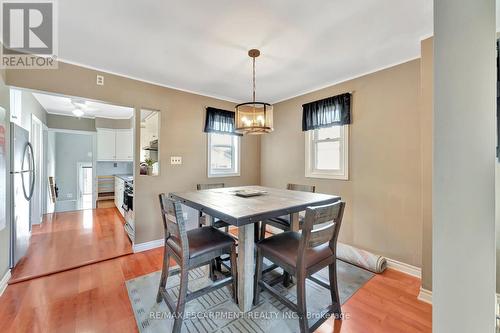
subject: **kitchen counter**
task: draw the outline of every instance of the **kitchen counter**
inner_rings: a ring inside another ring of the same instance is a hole
[[[130,184],[133,184],[133,175],[131,174],[116,174],[113,176],[115,176],[121,179]]]

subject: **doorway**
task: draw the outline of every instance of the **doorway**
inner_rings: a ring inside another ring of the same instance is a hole
[[[77,177],[78,181],[77,188],[77,209],[93,209],[93,170],[92,163],[86,162],[78,162],[77,165]]]

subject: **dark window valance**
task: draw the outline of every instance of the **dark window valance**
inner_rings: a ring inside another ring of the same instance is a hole
[[[302,131],[306,131],[326,127],[337,125],[343,125],[350,124],[350,117],[351,93],[344,93],[346,94],[339,95],[308,103],[303,105]]]
[[[231,111],[224,110],[210,107],[206,107],[206,118],[204,132],[211,133],[218,133],[234,135],[242,135],[235,133],[235,113]]]

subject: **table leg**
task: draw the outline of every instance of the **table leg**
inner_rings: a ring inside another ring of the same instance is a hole
[[[214,270],[215,270],[215,262],[216,261],[212,260],[209,265],[209,278],[213,281],[215,281],[216,278]],[[212,226],[214,222],[214,218],[213,217],[209,215],[205,215],[206,225],[207,226]]]
[[[291,230],[296,232],[300,230],[299,215],[299,214],[297,211],[296,213],[292,213],[290,214]]]
[[[238,259],[237,263],[238,277],[238,298],[240,311],[247,312],[251,310],[253,301],[253,287],[255,263],[254,254],[254,224],[247,224],[238,228]]]

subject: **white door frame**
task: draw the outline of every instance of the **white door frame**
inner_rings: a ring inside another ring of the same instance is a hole
[[[77,190],[77,204],[79,208],[80,209],[84,209],[83,208],[79,206],[80,202],[81,199],[82,201],[82,195],[81,193],[82,191],[80,179],[81,175],[81,169],[86,166],[90,166],[92,170],[92,179],[95,179],[95,170],[92,162],[77,162],[77,178],[76,176],[77,184],[76,188]],[[92,181],[92,200],[93,198],[93,193],[94,181]]]
[[[43,123],[33,114],[31,114],[31,120],[30,141],[34,149],[35,169],[35,184],[33,197],[30,204],[31,206],[31,217],[32,224],[38,224],[42,223],[42,217],[43,213],[42,204],[42,192],[43,182],[42,178],[44,173],[43,156],[44,156],[43,141]]]

